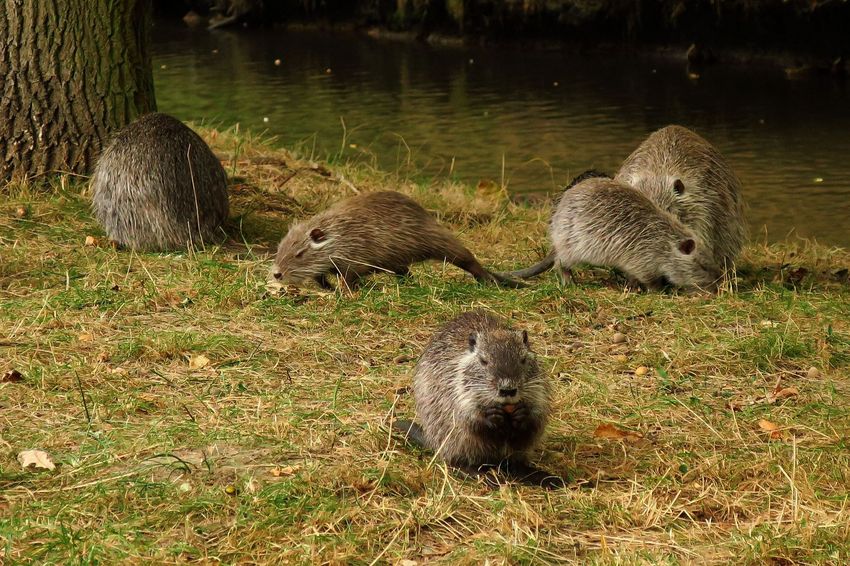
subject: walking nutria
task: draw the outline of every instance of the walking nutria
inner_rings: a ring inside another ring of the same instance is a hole
[[[536,483],[551,476],[528,465],[529,453],[540,441],[550,414],[551,386],[530,348],[527,331],[513,330],[500,318],[476,309],[461,315],[441,327],[430,340],[416,366],[413,381],[413,391],[419,425],[399,420],[393,426],[418,443],[434,451],[450,465],[474,472],[482,466],[502,466],[503,471],[525,478],[530,475]]]
[[[131,249],[152,250],[180,249],[213,241],[220,226],[227,220],[229,209],[226,174],[219,161],[207,145],[195,132],[173,117],[160,113],[150,113],[142,116],[118,132],[98,160],[93,177],[93,211],[112,240]]]
[[[683,126],[671,125],[655,131],[624,161],[614,179],[637,189],[663,210],[672,214],[694,233],[709,249],[719,267],[731,267],[747,237],[740,181],[722,156],[709,142]]]
[[[527,268],[507,273],[501,273],[501,277],[524,279],[534,277],[550,269],[554,266],[555,258],[555,252],[553,248],[545,257],[535,264]],[[594,169],[583,172],[572,179],[568,185],[566,185],[554,203],[553,210],[556,208],[563,194],[577,184],[587,179],[594,178],[612,178],[607,174]]]
[[[442,226],[423,208],[410,198],[393,190],[361,194],[341,201],[324,211],[291,227],[278,246],[272,275],[281,282],[299,285],[311,279],[324,288],[332,288],[327,276],[338,273],[349,290],[356,287],[361,277],[376,271],[386,271],[402,276],[407,275],[411,264],[430,259],[449,262],[467,271],[480,281],[516,286],[521,284],[490,272],[481,265],[475,257],[449,230]]]

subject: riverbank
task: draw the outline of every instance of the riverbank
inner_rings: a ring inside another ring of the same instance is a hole
[[[434,263],[416,266],[409,280],[375,276],[353,297],[307,289],[299,291],[267,288],[268,255],[293,217],[307,216],[356,191],[395,188],[415,197],[453,228],[485,264],[503,270],[533,261],[544,248],[548,205],[515,205],[496,184],[466,185],[338,162],[318,163],[240,133],[203,131],[231,176],[233,244],[191,253],[138,254],[112,249],[89,212],[88,186],[64,179],[46,191],[30,186],[6,187],[0,210],[0,537],[0,562],[63,562],[76,555],[91,561],[362,562],[553,563],[566,559],[605,563],[664,560],[755,563],[797,561],[842,563],[850,559],[850,512],[847,505],[850,423],[850,252],[797,241],[747,247],[736,277],[719,296],[626,293],[607,270],[582,269],[577,287],[560,288],[551,273],[524,290],[479,286],[459,269]],[[437,325],[469,308],[488,308],[526,329],[554,382],[556,410],[537,464],[571,477],[570,486],[558,492],[509,485],[497,490],[454,477],[428,455],[398,443],[388,433],[392,418],[414,415],[408,386],[416,357]],[[27,449],[45,450],[57,467],[52,471],[23,471],[16,456]]]
[[[226,2],[227,7],[222,12],[211,8],[212,2],[202,1],[158,4],[159,14],[171,18],[186,16],[186,21],[195,26],[281,25],[363,30],[384,37],[414,39],[443,44],[512,44],[522,48],[536,46],[598,50],[600,45],[611,45],[620,50],[634,50],[656,53],[674,52],[683,57],[692,43],[699,48],[691,54],[691,63],[704,63],[718,60],[725,63],[748,63],[772,61],[789,68],[810,67],[816,70],[846,74],[843,57],[850,55],[850,41],[846,32],[850,24],[850,6],[845,2],[820,1],[760,2],[741,0],[681,2],[677,0],[624,2],[616,0],[559,0],[523,2],[496,0],[406,0],[379,3],[369,0],[321,4],[289,1],[266,3],[244,0]]]

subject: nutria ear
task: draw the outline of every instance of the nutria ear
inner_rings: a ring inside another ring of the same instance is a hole
[[[470,333],[468,340],[470,352],[475,352],[477,341],[477,337],[475,333],[471,334]]]
[[[310,231],[309,235],[312,241],[318,243],[324,241],[326,237],[324,231],[319,228],[315,228]]]
[[[685,255],[689,255],[692,254],[695,248],[695,241],[692,239],[687,239],[680,242],[678,248],[681,253]]]
[[[523,343],[527,348],[529,345],[529,339],[528,335],[527,330],[522,330],[521,335]]]
[[[685,188],[684,184],[680,179],[676,179],[673,184],[673,188],[674,192],[678,195],[680,195],[684,194],[685,190]]]

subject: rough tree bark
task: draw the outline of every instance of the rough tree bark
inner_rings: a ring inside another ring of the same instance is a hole
[[[148,41],[150,22],[150,0],[3,0],[0,4],[0,159],[0,183],[15,178],[26,178],[61,171],[85,174],[91,171],[98,153],[112,131],[126,124],[139,115],[156,109]]]

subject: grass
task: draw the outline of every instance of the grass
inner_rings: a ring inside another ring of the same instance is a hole
[[[545,245],[546,206],[515,205],[487,182],[477,189],[449,182],[418,182],[358,165],[317,165],[246,136],[207,130],[205,135],[225,162],[232,179],[233,243],[196,252],[140,254],[112,249],[88,210],[87,184],[57,178],[50,187],[7,186],[0,207],[0,376],[15,369],[23,380],[0,382],[0,563],[352,563],[595,563],[845,563],[850,561],[850,290],[847,252],[798,241],[748,247],[728,288],[717,296],[626,293],[607,270],[584,269],[576,286],[561,288],[551,273],[521,291],[481,286],[453,266],[419,264],[408,281],[377,275],[352,297],[309,289],[282,292],[267,288],[268,254],[293,218],[314,213],[352,191],[391,187],[413,195],[439,214],[488,265],[506,269],[531,262]],[[437,325],[474,306],[491,310],[527,329],[555,384],[556,410],[537,464],[571,477],[568,488],[551,492],[511,484],[496,490],[452,475],[430,455],[396,442],[387,428],[393,416],[414,416],[408,387],[416,357]],[[53,471],[23,471],[16,454],[32,447],[48,452],[57,466]],[[609,423],[642,436],[629,442],[594,437],[597,426]],[[211,362],[193,369],[188,361],[201,354]],[[763,432],[760,420],[776,424],[780,430]],[[615,331],[627,335],[625,344],[612,343]]]

